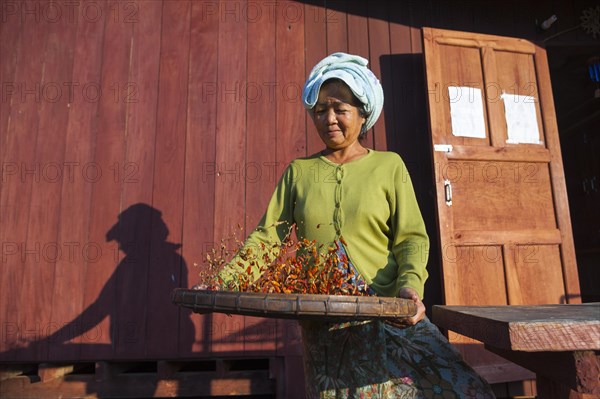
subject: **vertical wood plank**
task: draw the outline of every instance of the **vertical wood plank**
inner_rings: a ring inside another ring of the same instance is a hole
[[[481,53],[483,72],[483,81],[484,85],[483,89],[487,112],[486,114],[488,125],[489,138],[492,146],[497,147],[504,147],[506,144],[507,134],[506,121],[502,117],[504,114],[503,103],[499,100],[502,93],[498,86],[497,66],[495,52],[492,48],[485,47],[481,49]]]
[[[276,38],[275,34],[276,22],[268,13],[261,13],[258,19],[248,19],[248,63],[246,100],[248,116],[247,123],[246,160],[242,172],[242,177],[246,186],[245,200],[246,208],[245,223],[247,236],[256,227],[266,208],[279,177],[276,154],[277,132],[276,118],[272,118],[277,108],[277,98],[271,89],[276,81]],[[276,320],[244,317],[244,351],[267,350],[274,350],[276,346]],[[255,3],[259,10],[266,10],[269,3],[263,1]]]
[[[337,18],[327,12],[324,1],[318,5],[304,4],[305,26],[305,60],[304,79],[306,80],[312,69],[319,61],[327,56],[327,25],[337,23]],[[306,155],[312,155],[323,149],[323,142],[315,130],[310,111],[305,113],[306,135]],[[305,84],[303,80],[302,87]],[[329,16],[331,20],[328,22]]]
[[[23,20],[17,12],[17,3],[5,5],[3,11],[3,19],[0,25],[0,54],[2,54],[3,59],[0,65],[0,82],[2,82],[2,97],[0,100],[0,161],[4,161],[4,153],[6,146],[7,134],[12,103],[20,97],[19,93],[13,98],[18,89],[16,80],[14,80],[22,44]],[[0,194],[2,189],[2,185],[0,185]],[[5,173],[5,168],[1,170]]]
[[[11,118],[8,128],[5,144],[4,167],[14,166],[16,174],[12,175],[3,182],[0,216],[2,223],[2,242],[4,246],[4,254],[12,254],[3,258],[4,271],[2,291],[9,299],[4,304],[3,320],[7,330],[5,342],[0,343],[7,349],[23,346],[23,342],[37,341],[42,338],[40,323],[29,318],[30,325],[27,325],[28,312],[24,312],[20,304],[24,280],[25,269],[27,262],[35,263],[39,254],[34,245],[30,246],[27,240],[27,232],[33,188],[40,180],[39,163],[36,170],[35,152],[30,146],[37,141],[39,121],[39,109],[41,102],[41,85],[45,56],[44,52],[35,49],[45,49],[51,33],[41,24],[32,19],[24,21],[22,47],[17,59],[17,68],[14,80],[20,85],[18,97],[13,97],[11,108]],[[24,355],[35,357],[38,353],[33,347]],[[24,6],[32,5],[28,1]]]
[[[215,84],[217,103],[217,139],[216,146],[217,178],[215,182],[215,238],[219,239],[228,237],[234,232],[237,225],[243,225],[244,213],[245,184],[241,176],[241,171],[245,161],[246,141],[246,102],[245,87],[247,80],[247,20],[243,17],[239,7],[234,9],[235,12],[226,12],[226,4],[221,4],[218,37],[218,80]],[[236,52],[227,51],[233,47],[237,48]]]
[[[9,225],[9,214],[14,211],[7,202],[7,186],[17,184],[19,167],[12,156],[6,157],[10,134],[15,132],[14,128],[15,118],[18,119],[17,108],[21,102],[21,91],[16,89],[18,85],[17,74],[23,66],[20,62],[22,58],[24,29],[25,25],[15,9],[14,14],[5,16],[5,20],[0,25],[0,52],[3,56],[0,66],[0,81],[3,86],[0,104],[0,151],[1,173],[0,196],[0,240],[3,255],[1,263],[3,271],[0,275],[0,302],[4,305],[0,306],[0,320],[5,320],[6,324],[5,337],[0,341],[0,360],[9,360],[10,356],[1,354],[10,348],[16,339],[14,335],[17,325],[14,313],[9,319],[9,310],[8,306],[10,295],[14,295],[12,283],[19,279],[20,269],[17,258],[10,261],[6,254],[19,251],[10,231],[17,226]]]
[[[509,287],[506,291],[507,301],[507,305],[517,305],[526,303],[523,298],[517,271],[517,266],[515,260],[515,251],[516,249],[514,245],[505,245],[502,246],[503,256],[504,277],[506,286]]]
[[[191,2],[191,20],[187,117],[188,122],[186,136],[184,211],[183,234],[183,256],[187,261],[188,285],[195,285],[198,281],[197,275],[199,269],[191,266],[196,262],[200,264],[204,253],[214,246],[214,224],[216,163],[215,159],[217,98],[216,96],[219,16],[208,7],[208,3]],[[210,327],[211,315],[196,315],[185,309],[180,309],[179,336],[179,345],[178,352],[182,357],[195,352],[209,353],[210,348]],[[187,271],[182,267],[182,274]]]
[[[368,21],[367,12],[367,5],[365,2],[358,0],[351,0],[347,2],[347,29],[348,51],[352,54],[360,55],[365,58],[369,57]],[[337,22],[332,17],[331,23]]]
[[[85,285],[83,325],[93,330],[89,335],[94,344],[82,347],[82,359],[113,358],[114,348],[120,344],[117,339],[120,330],[127,327],[118,325],[117,293],[118,266],[123,258],[118,249],[118,244],[112,241],[107,241],[107,235],[120,236],[120,227],[118,217],[122,210],[121,203],[122,184],[118,172],[124,166],[127,117],[126,89],[130,83],[129,76],[131,41],[133,29],[131,23],[125,23],[119,19],[116,23],[111,17],[99,22],[105,24],[105,32],[102,52],[103,56],[101,82],[99,86],[98,131],[96,136],[94,161],[86,172],[89,179],[94,182],[91,208],[89,240],[97,250],[97,254],[91,254],[86,273]],[[102,5],[108,9],[119,9],[121,3],[117,1],[109,1]]]
[[[281,165],[286,165],[292,160],[306,154],[306,142],[304,116],[305,112],[302,103],[301,93],[305,81],[304,28],[304,13],[299,4],[289,1],[283,1],[278,3],[282,9],[292,9],[297,11],[278,15],[276,30],[277,37],[276,46],[276,76],[279,88],[277,92],[277,160]]]
[[[305,40],[305,19],[304,10],[299,4],[289,1],[278,2],[282,8],[297,9],[293,19],[291,14],[283,14],[277,18],[276,29],[277,34],[276,49],[277,58],[276,65],[276,78],[282,90],[278,91],[277,104],[277,161],[281,166],[286,165],[294,159],[303,156],[306,152],[307,142],[305,118],[305,113],[302,102],[301,93],[306,77],[305,56],[304,52]],[[278,350],[282,347],[284,352],[296,346],[292,336],[287,332],[296,329],[297,323],[291,321],[283,320],[277,323],[279,341]]]
[[[219,3],[218,60],[218,79],[216,83],[217,109],[217,128],[215,161],[218,169],[215,184],[215,241],[231,236],[238,225],[244,225],[245,207],[245,185],[241,175],[241,170],[245,163],[246,141],[247,130],[246,125],[247,116],[246,105],[245,84],[247,80],[247,22],[238,3]],[[215,352],[243,350],[243,338],[241,333],[244,322],[242,317],[230,317],[219,314],[213,314],[212,348]]]
[[[178,350],[177,336],[179,323],[179,312],[169,301],[171,289],[182,285],[187,286],[187,267],[178,252],[182,238],[184,191],[185,142],[187,123],[187,117],[190,32],[190,12],[191,2],[187,0],[176,2],[163,2],[159,92],[156,146],[154,159],[155,169],[153,188],[153,207],[162,213],[162,219],[153,220],[150,254],[148,297],[148,321],[145,338],[146,344],[146,354],[152,358],[168,356]]]
[[[325,9],[326,17],[326,29],[327,49],[327,53],[330,54],[337,52],[348,52],[348,23],[346,9],[348,4],[346,1],[336,0],[328,1],[326,3],[327,8]]]
[[[401,153],[406,164],[410,165],[419,160],[410,158],[418,153],[413,148],[419,148],[420,140],[424,135],[415,134],[415,118],[411,117],[417,112],[414,101],[417,89],[416,85],[417,81],[411,58],[411,37],[410,27],[396,23],[390,22],[390,62],[392,75],[383,77],[392,81],[387,84],[392,89],[385,94],[385,101],[390,100],[392,108],[387,108],[392,111],[387,113],[386,127],[388,134],[388,149]],[[394,15],[408,15],[408,7],[398,2],[391,2],[390,7],[390,13]]]
[[[347,6],[348,52],[369,59],[369,38],[367,10],[367,5],[365,2],[358,0],[352,0],[347,3]],[[371,129],[367,134],[363,142],[363,145],[368,148],[374,148],[373,130]],[[386,93],[385,92],[384,97],[385,99]]]
[[[161,220],[150,206],[153,201],[154,161],[158,92],[159,88],[158,80],[160,44],[160,31],[155,27],[161,22],[162,2],[154,0],[127,3],[129,7],[137,12],[131,22],[132,34],[128,81],[122,90],[123,104],[127,113],[127,120],[125,140],[125,156],[117,171],[117,180],[121,185],[121,212],[119,216],[119,238],[124,257],[119,264],[117,273],[116,324],[122,327],[117,330],[115,356],[119,358],[144,358],[147,341],[146,336],[146,328],[155,298],[164,295],[164,291],[149,289],[150,282],[159,277],[153,275],[151,268],[151,251],[160,247],[163,241],[152,241],[153,223]],[[160,276],[164,285],[169,281],[164,276]],[[170,343],[165,340],[165,346]]]
[[[84,334],[82,320],[85,275],[88,265],[88,257],[83,248],[90,248],[88,237],[91,207],[91,196],[93,183],[84,172],[86,166],[93,162],[93,154],[97,131],[96,115],[98,108],[98,101],[91,101],[80,88],[101,82],[102,48],[104,24],[82,20],[77,25],[77,38],[74,47],[72,82],[77,85],[70,102],[68,123],[65,133],[65,169],[63,173],[58,242],[70,246],[71,251],[64,252],[62,257],[56,261],[52,303],[51,319],[57,329],[50,338],[49,360],[78,360],[80,356],[80,344],[87,343],[85,338],[92,335]]]
[[[62,243],[57,242],[59,211],[60,212],[62,167],[64,163],[64,132],[68,123],[69,97],[61,94],[64,84],[71,81],[73,60],[73,47],[76,25],[67,23],[64,19],[54,24],[41,18],[40,23],[48,33],[48,40],[44,49],[43,73],[40,81],[41,97],[38,107],[39,119],[37,142],[31,150],[34,154],[36,166],[40,174],[32,189],[26,241],[27,245],[35,247],[35,256],[23,264],[23,282],[18,301],[28,306],[22,317],[26,325],[39,324],[42,337],[53,327],[50,317],[54,278],[55,263],[61,256],[63,249]],[[41,360],[48,357],[46,341],[39,341],[32,347],[34,359]]]
[[[254,229],[265,210],[274,188],[279,178],[279,172],[283,167],[277,168],[276,161],[277,124],[275,118],[270,117],[277,108],[277,99],[272,88],[276,80],[276,64],[275,51],[276,47],[275,20],[264,12],[258,20],[249,20],[248,27],[248,70],[246,99],[248,116],[247,125],[246,163],[243,169],[243,176],[246,186],[246,215],[245,222],[247,235]],[[260,9],[266,9],[268,4],[263,1],[256,4]],[[273,54],[273,57],[266,57],[265,54]]]
[[[382,76],[391,76],[392,74],[390,59],[381,59],[382,56],[390,53],[390,35],[388,19],[388,2],[368,2],[369,28],[369,47],[370,51],[369,58],[369,64],[370,68],[377,77],[382,80]],[[393,111],[393,98],[385,98],[383,111],[373,128],[374,144],[374,148],[378,150],[388,150],[388,143],[386,131],[386,114]],[[382,81],[384,94],[392,92],[391,82]]]

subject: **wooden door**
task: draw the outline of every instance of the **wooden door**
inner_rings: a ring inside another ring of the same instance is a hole
[[[525,40],[487,35],[423,28],[424,48],[432,149],[434,165],[444,296],[447,305],[507,305],[572,303],[581,302],[563,168],[546,54],[543,49]],[[450,334],[450,338],[474,367],[492,383],[528,378],[531,374],[484,350],[481,345],[462,336]]]

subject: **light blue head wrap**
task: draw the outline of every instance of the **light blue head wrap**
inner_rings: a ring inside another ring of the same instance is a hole
[[[367,68],[368,60],[359,56],[338,52],[330,55],[319,62],[312,70],[304,86],[302,96],[304,107],[311,110],[316,104],[321,86],[327,79],[339,79],[346,83],[356,97],[363,105],[368,116],[365,123],[365,130],[370,129],[374,125],[381,113],[384,99],[382,86],[376,76]]]

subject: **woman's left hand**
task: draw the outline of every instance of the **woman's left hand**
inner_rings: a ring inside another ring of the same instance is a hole
[[[417,292],[412,288],[407,287],[401,289],[398,295],[399,298],[410,299],[414,301],[417,307],[417,313],[412,317],[408,318],[404,318],[390,319],[386,320],[387,323],[400,328],[404,328],[416,325],[419,322],[425,318],[425,313],[426,309]]]

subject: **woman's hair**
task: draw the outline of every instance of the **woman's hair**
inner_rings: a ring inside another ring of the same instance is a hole
[[[321,86],[321,88],[329,84],[339,84],[345,86],[348,90],[351,97],[350,105],[357,107],[358,110],[361,117],[365,118],[365,122],[362,124],[360,133],[359,134],[359,140],[363,140],[365,138],[367,131],[366,120],[370,115],[365,108],[365,104],[360,101],[354,94],[350,88],[343,80],[336,78],[332,78],[326,80]],[[314,106],[312,110],[314,113]]]

